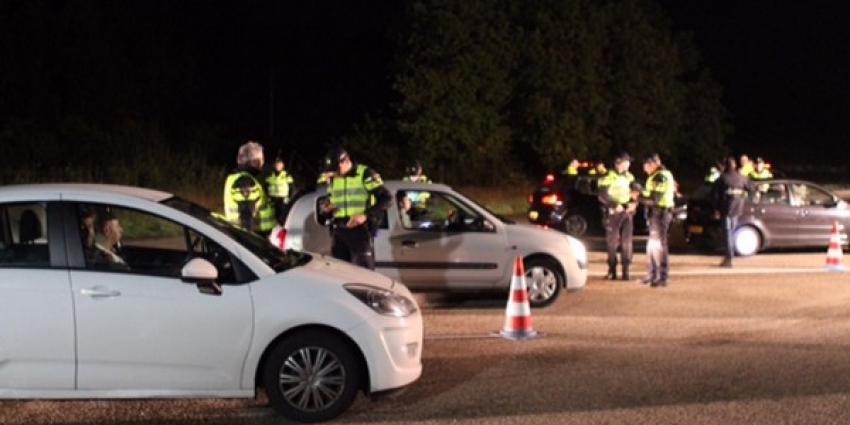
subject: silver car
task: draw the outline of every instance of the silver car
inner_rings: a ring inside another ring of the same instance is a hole
[[[526,281],[532,306],[545,306],[556,300],[562,289],[572,291],[584,288],[587,278],[587,255],[585,247],[579,240],[555,231],[541,227],[514,223],[488,211],[485,207],[444,185],[394,181],[387,181],[384,186],[392,193],[394,201],[375,233],[376,271],[402,282],[414,291],[507,291],[512,276],[515,257],[524,258]],[[277,242],[282,248],[300,250],[329,255],[331,247],[330,229],[317,220],[317,208],[327,197],[326,188],[321,187],[294,200],[283,227],[285,232]]]

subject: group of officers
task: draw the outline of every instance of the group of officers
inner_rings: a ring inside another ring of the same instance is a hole
[[[642,164],[647,177],[645,185],[641,186],[629,171],[631,159],[626,153],[614,158],[614,168],[598,180],[599,199],[603,212],[606,237],[608,270],[606,279],[617,280],[618,251],[622,280],[630,280],[629,271],[633,254],[633,219],[639,202],[648,210],[649,235],[647,245],[649,268],[647,275],[639,281],[654,287],[665,287],[669,279],[669,261],[668,234],[677,195],[676,183],[671,172],[665,168],[657,154],[647,157]],[[706,178],[706,182],[712,185],[711,194],[715,209],[715,217],[721,221],[724,229],[725,252],[721,267],[731,267],[735,251],[733,234],[748,194],[756,190],[755,181],[770,179],[773,175],[760,157],[754,163],[745,154],[740,157],[740,168],[734,157],[729,157],[712,169],[711,176]]]
[[[375,269],[373,235],[392,199],[379,174],[365,165],[356,163],[343,147],[334,147],[327,154],[317,184],[328,186],[328,201],[321,204],[319,221],[329,225],[332,237],[331,253],[336,258],[370,269]],[[227,176],[224,187],[224,219],[250,232],[267,237],[276,226],[283,224],[295,190],[294,178],[285,170],[284,160],[278,152],[271,170],[265,171],[263,146],[252,140],[239,147],[237,158],[237,169]],[[431,182],[423,172],[421,164],[416,161],[407,167],[404,180],[416,182]]]
[[[608,261],[608,271],[606,278],[610,280],[617,279],[618,250],[621,269],[620,279],[631,280],[629,271],[633,254],[633,219],[639,202],[646,208],[649,227],[649,235],[647,245],[648,273],[639,281],[652,287],[666,287],[669,279],[669,260],[668,237],[669,228],[673,218],[673,209],[675,205],[676,183],[672,173],[664,166],[659,155],[655,154],[646,157],[643,162],[643,170],[648,176],[644,185],[640,185],[629,170],[632,160],[628,154],[621,154],[614,159],[613,168],[598,180],[599,200],[604,212]]]

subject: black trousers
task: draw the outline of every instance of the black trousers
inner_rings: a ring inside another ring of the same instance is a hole
[[[647,243],[647,255],[649,262],[648,278],[653,282],[666,281],[669,275],[669,257],[668,238],[669,228],[672,221],[672,212],[670,209],[658,208],[653,208],[649,217],[649,235]]]
[[[617,261],[617,251],[620,250],[620,264],[627,265],[631,263],[633,255],[633,215],[625,211],[617,213],[608,214],[605,220],[606,240],[608,259],[608,264],[610,268],[616,267]]]
[[[373,239],[371,234],[364,224],[355,228],[349,229],[342,226],[334,228],[332,232],[333,239],[331,252],[333,257],[368,269],[375,270],[375,265]]]

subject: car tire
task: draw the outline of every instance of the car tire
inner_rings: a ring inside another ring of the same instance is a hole
[[[761,249],[762,243],[762,238],[760,232],[755,227],[749,226],[744,226],[737,228],[734,232],[734,246],[737,256],[751,256],[757,253]]]
[[[578,238],[583,237],[587,233],[588,227],[588,222],[586,218],[579,214],[572,214],[563,219],[562,226],[564,232],[574,237]]]
[[[270,404],[282,415],[288,419],[300,422],[318,422],[330,420],[345,412],[353,402],[361,385],[361,370],[359,358],[353,348],[339,336],[327,330],[309,330],[296,333],[280,341],[271,351],[265,363],[263,374],[263,381]]]
[[[529,300],[531,307],[538,308],[547,306],[553,303],[558,297],[564,285],[564,277],[560,269],[552,259],[539,258],[531,258],[524,261],[525,279],[528,292]]]

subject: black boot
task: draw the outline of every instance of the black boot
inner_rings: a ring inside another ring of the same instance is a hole
[[[630,264],[628,262],[624,262],[622,265],[622,274],[621,278],[625,281],[629,281],[630,280],[629,269]]]
[[[609,264],[608,272],[606,276],[607,281],[608,280],[616,280],[617,276],[616,271],[616,264],[613,265]]]

